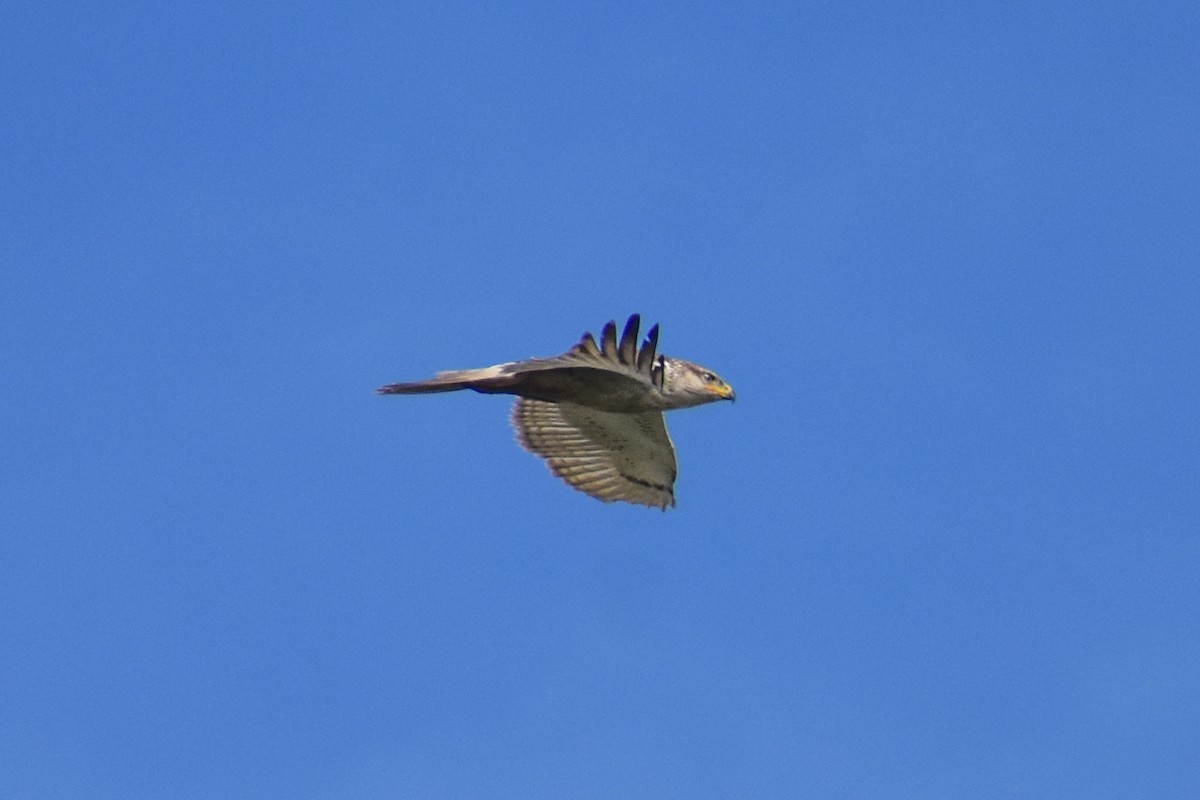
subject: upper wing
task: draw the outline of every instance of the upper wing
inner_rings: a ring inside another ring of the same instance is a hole
[[[580,341],[562,356],[546,359],[536,359],[511,365],[517,367],[529,366],[536,370],[542,363],[553,363],[566,366],[580,365],[597,367],[632,375],[659,388],[662,386],[662,367],[655,359],[659,332],[657,323],[650,328],[640,350],[637,343],[641,315],[636,314],[629,316],[618,344],[615,322],[611,320],[603,327],[599,346],[589,331],[585,332]]]
[[[642,393],[651,387],[661,390],[663,374],[661,359],[655,360],[659,326],[653,325],[639,350],[637,342],[640,316],[635,314],[629,318],[618,342],[615,323],[611,321],[604,326],[599,345],[590,333],[585,333],[579,343],[562,355],[501,364],[485,368],[442,372],[432,379],[418,382],[390,384],[379,389],[381,394],[403,394],[442,392],[468,388],[483,392],[510,393],[547,400],[567,400],[591,397],[601,405],[606,405],[605,397],[613,397],[613,405],[620,405],[629,395]]]
[[[573,487],[605,502],[622,501],[664,509],[675,504],[673,486],[676,475],[675,452],[661,412],[612,413],[570,403],[557,403],[521,398],[515,404],[512,419],[520,442],[525,448],[546,460],[551,471]]]

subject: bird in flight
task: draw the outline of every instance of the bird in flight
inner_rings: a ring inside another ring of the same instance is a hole
[[[388,384],[377,389],[378,394],[426,394],[468,389],[487,394],[518,395],[511,417],[520,445],[546,461],[551,471],[569,485],[604,502],[620,501],[664,509],[675,505],[674,485],[677,472],[674,448],[662,412],[736,398],[733,389],[713,371],[689,361],[657,354],[658,325],[654,325],[638,348],[639,314],[630,316],[618,341],[615,322],[605,324],[598,343],[590,332],[563,355],[504,363],[484,368],[442,372],[426,381]]]

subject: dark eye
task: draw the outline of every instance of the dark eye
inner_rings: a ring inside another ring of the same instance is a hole
[[[718,381],[718,379],[713,373],[705,371],[702,375],[703,380],[709,383],[713,383]]]

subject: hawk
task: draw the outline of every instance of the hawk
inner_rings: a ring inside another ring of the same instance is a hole
[[[424,394],[469,389],[482,393],[518,395],[511,417],[520,445],[546,461],[551,471],[569,485],[604,502],[620,501],[664,509],[675,504],[674,486],[677,470],[674,448],[662,412],[724,400],[735,400],[734,390],[712,370],[684,360],[657,354],[658,325],[654,325],[638,348],[639,314],[630,316],[618,341],[613,320],[604,325],[599,342],[589,333],[563,355],[500,364],[484,368],[441,372],[427,381],[387,384],[376,391],[380,394]]]

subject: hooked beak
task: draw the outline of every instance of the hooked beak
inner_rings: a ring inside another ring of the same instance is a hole
[[[721,398],[730,401],[736,401],[736,395],[732,387],[726,384],[721,386],[710,389]]]

